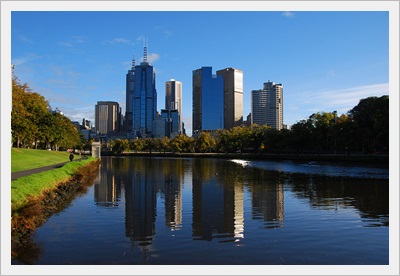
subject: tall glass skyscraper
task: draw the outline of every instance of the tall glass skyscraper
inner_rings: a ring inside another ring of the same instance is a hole
[[[193,82],[193,113],[192,120],[193,134],[194,134],[200,131],[208,131],[222,129],[224,128],[224,80],[222,76],[212,74],[212,67],[203,67],[192,72]]]
[[[133,134],[139,137],[151,137],[153,128],[153,122],[155,118],[157,109],[157,97],[155,77],[155,72],[153,66],[151,66],[147,60],[147,48],[145,45],[144,52],[143,62],[139,65],[132,66],[132,70],[128,71],[127,77],[126,114],[127,130],[133,132]],[[129,112],[132,112],[132,119],[130,124]]]
[[[263,90],[252,90],[252,102],[251,106],[252,112],[252,124],[265,125],[270,126],[275,129],[280,130],[283,128],[283,88],[282,84],[276,84],[273,82],[269,81],[264,84]]]
[[[126,102],[125,123],[125,130],[130,134],[133,130],[133,95],[134,91],[135,75],[135,68],[136,64],[135,59],[134,57],[132,61],[132,66],[131,68],[126,75]]]

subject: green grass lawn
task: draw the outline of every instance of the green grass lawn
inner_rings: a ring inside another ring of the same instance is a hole
[[[28,198],[33,197],[33,198],[41,195],[45,191],[53,188],[59,183],[67,180],[75,173],[76,169],[96,160],[96,159],[90,156],[86,159],[77,161],[69,162],[60,168],[54,169],[36,174],[31,175],[14,180],[11,183],[11,208],[13,212],[28,202]],[[68,158],[68,155],[63,155],[67,158]],[[65,161],[65,158],[64,158],[61,162]],[[59,161],[55,163],[61,163]]]
[[[69,153],[65,151],[59,152],[61,151],[54,151],[42,150],[19,148],[11,148],[11,173],[31,169],[52,165],[69,161]]]

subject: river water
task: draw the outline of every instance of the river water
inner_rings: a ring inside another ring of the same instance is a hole
[[[383,168],[349,166],[314,163],[306,163],[210,159],[205,158],[103,157],[98,177],[85,193],[78,196],[65,208],[53,216],[34,233],[30,246],[20,258],[12,260],[12,264],[111,265],[141,264],[146,265],[306,265],[389,265],[389,189],[388,170]]]

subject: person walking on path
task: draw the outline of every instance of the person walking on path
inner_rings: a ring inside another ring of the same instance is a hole
[[[35,168],[22,171],[15,172],[11,173],[11,180],[15,180],[22,177],[28,176],[34,174],[40,173],[41,172],[50,170],[60,168],[69,162],[62,162],[64,163],[60,163],[47,166],[43,167]],[[85,159],[87,159],[87,156],[84,156],[78,159],[77,160],[77,161]]]
[[[70,153],[69,157],[70,161],[73,161],[74,157],[73,153]]]

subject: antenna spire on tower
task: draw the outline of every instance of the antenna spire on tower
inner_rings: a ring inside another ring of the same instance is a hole
[[[145,39],[144,42],[144,55],[143,60],[146,64],[148,62],[147,55],[148,55],[147,44],[147,39]]]
[[[136,65],[135,55],[133,53],[132,67],[133,70]]]

